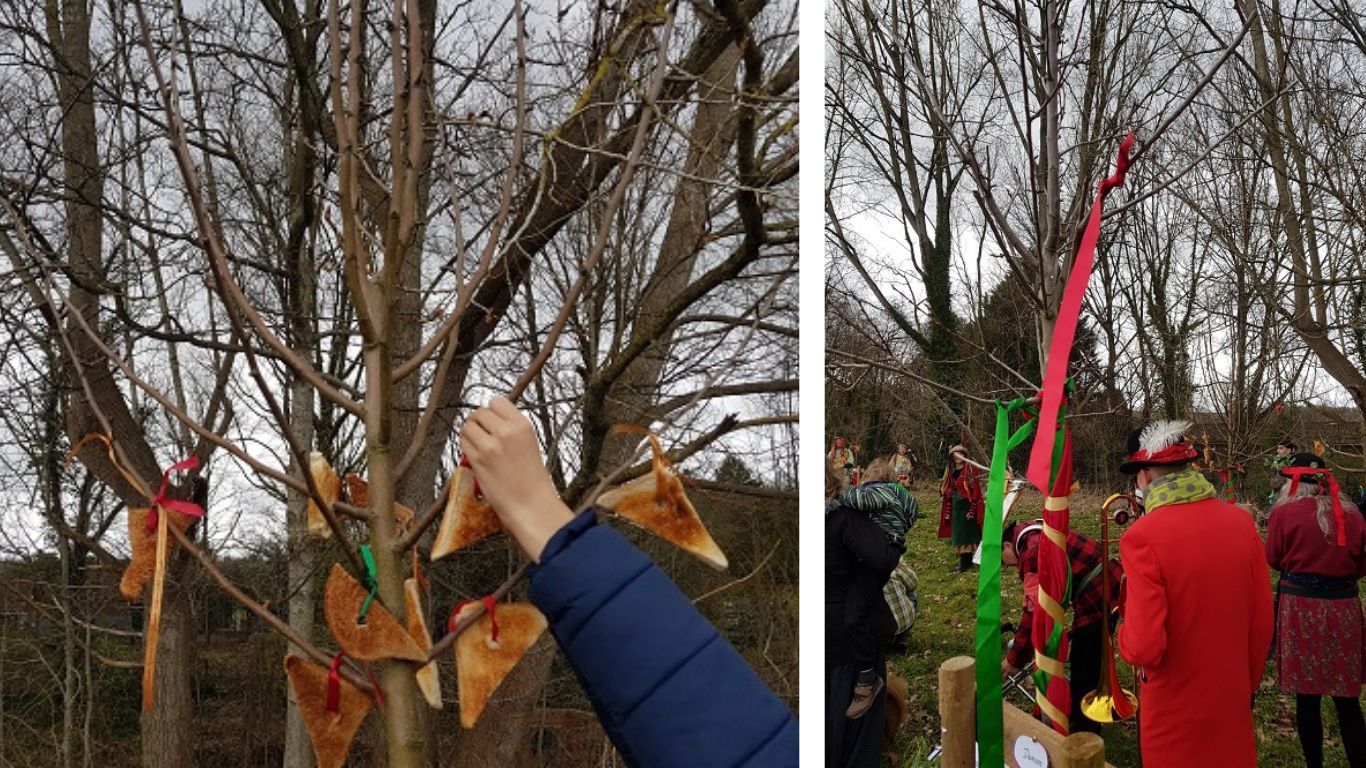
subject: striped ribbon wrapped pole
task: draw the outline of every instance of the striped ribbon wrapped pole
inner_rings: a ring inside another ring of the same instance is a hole
[[[1032,635],[1035,639],[1036,690],[1042,694],[1036,698],[1041,711],[1055,730],[1065,735],[1069,732],[1070,685],[1066,675],[1066,663],[1069,649],[1066,631],[1066,606],[1070,603],[1072,586],[1071,569],[1067,556],[1066,541],[1070,525],[1069,499],[1072,483],[1072,455],[1070,431],[1064,423],[1051,489],[1045,500],[1043,537],[1039,545],[1039,610],[1035,611]]]

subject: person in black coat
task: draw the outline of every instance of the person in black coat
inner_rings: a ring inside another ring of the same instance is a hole
[[[474,412],[462,430],[460,444],[485,498],[495,511],[503,528],[533,562],[528,596],[548,620],[550,630],[591,701],[609,738],[630,768],[770,768],[796,767],[798,759],[797,724],[791,712],[766,686],[751,667],[649,558],[606,525],[598,525],[594,509],[575,517],[559,497],[542,462],[533,425],[506,398],[495,398],[489,406]]]
[[[876,649],[872,673],[879,679],[886,679],[885,647],[895,633],[895,619],[881,592],[900,559],[903,552],[866,513],[841,506],[834,498],[843,483],[827,466],[825,530],[826,744],[826,768],[867,768],[878,765],[880,740],[885,708],[886,688],[875,691],[872,705],[856,720],[847,716],[861,668],[859,642],[865,638],[852,638],[845,619],[851,612],[867,616],[866,628]]]

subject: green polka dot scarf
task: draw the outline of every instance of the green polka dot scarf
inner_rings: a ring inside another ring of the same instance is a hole
[[[1214,486],[1200,473],[1191,466],[1184,470],[1158,479],[1149,485],[1144,496],[1145,510],[1150,513],[1163,506],[1193,502],[1215,497],[1216,493]]]

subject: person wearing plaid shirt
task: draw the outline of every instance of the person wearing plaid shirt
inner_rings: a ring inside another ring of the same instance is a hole
[[[1070,605],[1073,616],[1070,632],[1070,670],[1072,702],[1071,730],[1100,733],[1100,725],[1083,714],[1079,705],[1082,697],[1098,686],[1103,663],[1101,627],[1103,604],[1101,568],[1108,561],[1110,569],[1110,607],[1118,605],[1121,569],[1117,560],[1107,558],[1097,541],[1074,530],[1069,530],[1066,543],[1066,552],[1072,575],[1072,599]],[[1010,522],[1003,529],[1002,564],[1018,568],[1024,587],[1024,606],[1011,647],[1002,663],[1002,674],[1008,676],[1016,673],[1034,658],[1034,646],[1032,637],[1033,611],[1037,608],[1039,543],[1042,532],[1042,520],[1026,523]]]

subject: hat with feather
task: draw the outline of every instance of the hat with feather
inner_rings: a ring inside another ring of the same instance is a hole
[[[1189,463],[1198,457],[1198,452],[1186,442],[1185,433],[1192,428],[1189,421],[1157,421],[1131,433],[1127,446],[1129,457],[1119,468],[1123,473],[1133,475],[1148,466],[1180,465]]]

